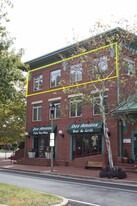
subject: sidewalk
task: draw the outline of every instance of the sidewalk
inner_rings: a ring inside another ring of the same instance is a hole
[[[51,172],[51,168],[49,167],[42,166],[24,165],[14,164],[11,160],[3,158],[0,158],[0,168],[14,170],[34,172],[45,174],[60,175],[62,175],[74,177],[90,179],[96,179],[102,181],[112,181],[116,183],[128,183],[137,184],[137,173],[133,173],[127,172],[127,178],[125,179],[120,180],[118,179],[111,179],[111,180],[107,178],[99,178],[99,171],[101,170],[91,169],[80,168],[69,166],[54,166],[53,168],[53,172]]]

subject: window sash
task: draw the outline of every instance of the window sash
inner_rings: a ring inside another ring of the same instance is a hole
[[[52,103],[55,105],[54,112],[53,119],[59,119],[60,117],[60,102],[49,102]],[[49,118],[51,121],[52,117],[51,113],[49,108]]]
[[[79,64],[71,65],[70,70],[70,78],[71,82],[75,82],[83,80],[82,79],[82,64],[81,63]]]
[[[106,71],[108,68],[108,63],[107,56],[101,56],[103,57],[95,58],[93,61],[93,66],[94,68],[93,72],[96,76],[96,74],[100,74],[102,72],[106,72]]]
[[[126,64],[124,68],[124,73],[130,76],[134,75],[135,73],[135,62],[133,58],[127,57],[123,60],[125,60],[125,64]]]
[[[72,100],[70,100],[70,109],[69,116],[72,117],[81,117],[82,115],[82,100],[78,100],[77,103],[75,100],[75,102]]]
[[[61,78],[61,69],[57,69],[59,70],[55,70],[50,73],[50,87],[54,87],[59,85]]]
[[[40,104],[36,104],[38,105],[33,105],[33,109],[32,118],[33,121],[41,121],[42,119],[42,105]]]
[[[43,75],[39,75],[39,76],[34,77],[33,90],[34,91],[38,91],[42,89],[43,79]]]

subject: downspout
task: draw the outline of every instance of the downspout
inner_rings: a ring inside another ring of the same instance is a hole
[[[117,106],[119,105],[120,101],[120,77],[119,62],[119,55],[120,45],[117,44],[116,47],[116,68],[117,82],[117,96],[116,100],[117,102]],[[118,120],[117,124],[118,126],[118,132],[119,146],[119,154],[118,154],[121,158],[122,156],[122,126],[121,121]]]
[[[117,83],[117,105],[119,105],[120,99],[120,78],[119,65],[119,47],[120,47],[117,43],[116,48],[116,69]]]

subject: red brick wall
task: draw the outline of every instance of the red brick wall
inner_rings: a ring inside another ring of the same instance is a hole
[[[27,116],[26,131],[30,131],[31,127],[36,126],[45,126],[50,124],[51,122],[49,119],[49,104],[48,99],[57,97],[61,97],[61,116],[59,120],[54,120],[54,124],[58,125],[57,126],[56,145],[56,160],[70,160],[70,136],[67,132],[67,129],[70,123],[77,123],[80,121],[87,122],[100,121],[101,119],[100,115],[93,116],[93,108],[89,106],[83,106],[83,112],[82,117],[76,118],[69,118],[68,101],[68,95],[63,93],[61,89],[60,91],[55,91],[36,95],[27,97]],[[119,147],[118,130],[116,118],[110,117],[107,122],[110,133],[110,137],[113,156],[114,162],[118,162],[119,151]],[[33,76],[43,73],[43,89],[42,91],[50,89],[50,71],[61,68],[61,64],[57,64],[41,70],[38,70],[31,73],[31,77],[29,81],[29,93],[33,93]],[[106,88],[109,88],[109,93],[108,104],[111,109],[116,107],[117,95],[117,79],[105,81]],[[38,122],[32,122],[32,106],[31,102],[38,101],[42,99],[42,121]],[[83,166],[87,160],[91,159],[92,160],[96,159],[100,161],[101,160],[105,162],[106,160],[103,155],[96,155],[88,157],[81,158],[75,159],[75,165],[79,166]],[[127,77],[125,74],[124,78],[128,79],[127,83],[130,83],[133,87],[136,78]],[[69,77],[69,73],[62,70],[61,74],[63,79],[65,80]],[[27,149],[30,150],[32,143],[32,139],[27,137]],[[59,135],[58,132],[61,128],[65,134],[64,138]],[[121,91],[124,91],[125,87],[121,82]],[[87,75],[84,75],[84,81],[89,80]],[[89,94],[91,94],[91,91],[96,89],[90,87]],[[101,89],[100,83],[96,83],[96,86],[99,86]],[[122,70],[120,70],[120,75],[122,75]],[[73,160],[70,164],[74,164]]]

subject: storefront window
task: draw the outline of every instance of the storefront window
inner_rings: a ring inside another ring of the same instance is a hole
[[[102,136],[99,134],[76,134],[78,135],[73,135],[73,158],[75,157],[84,156],[100,154],[102,153]]]

